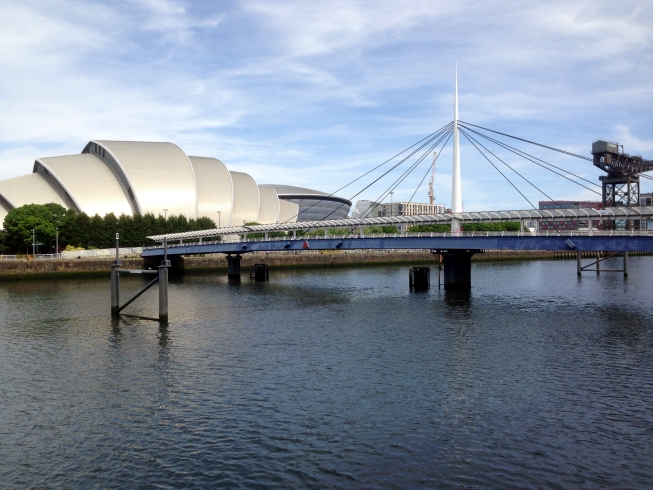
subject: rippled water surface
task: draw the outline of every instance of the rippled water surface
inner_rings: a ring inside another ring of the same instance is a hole
[[[223,274],[188,276],[170,283],[171,323],[166,327],[138,317],[109,318],[109,279],[31,281],[0,283],[0,486],[4,488],[146,488],[150,487],[413,488],[650,488],[653,482],[653,341],[651,284],[653,257],[630,258],[631,277],[625,282],[621,274],[585,275],[577,281],[574,261],[474,264],[472,295],[463,296],[437,291],[409,293],[407,266],[370,268],[273,272],[268,283],[229,284]],[[156,316],[157,297],[153,289],[127,309],[136,316]],[[122,280],[123,298],[143,285],[139,277]]]

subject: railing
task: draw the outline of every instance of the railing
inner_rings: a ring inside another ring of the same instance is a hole
[[[168,248],[233,243],[275,242],[279,241],[286,242],[290,241],[319,240],[326,239],[337,240],[363,238],[381,238],[426,237],[456,238],[465,237],[506,237],[510,236],[519,237],[555,237],[594,236],[598,237],[605,236],[613,237],[622,236],[653,236],[653,230],[608,230],[604,231],[592,230],[568,230],[559,232],[555,230],[541,230],[539,231],[499,231],[495,232],[487,231],[478,231],[454,233],[449,232],[445,233],[427,232],[383,234],[367,234],[357,233],[349,235],[330,235],[326,236],[320,235],[303,236],[271,237],[248,238],[248,237],[223,240],[182,242],[175,244],[168,244]],[[159,249],[160,245],[144,247],[142,250]]]
[[[17,260],[17,256],[15,255],[0,255],[0,261],[13,261]]]

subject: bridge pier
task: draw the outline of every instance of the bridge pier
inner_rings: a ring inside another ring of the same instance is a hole
[[[440,252],[443,256],[444,268],[444,289],[451,291],[469,291],[471,288],[471,257],[475,254],[481,252],[480,250],[448,250]]]
[[[241,254],[236,254],[234,255],[228,255],[226,259],[227,259],[227,263],[228,275],[229,278],[240,278]]]

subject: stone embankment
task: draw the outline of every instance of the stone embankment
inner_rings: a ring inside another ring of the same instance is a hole
[[[428,251],[350,251],[324,252],[308,251],[310,252],[258,253],[243,254],[241,265],[244,273],[249,266],[258,263],[266,263],[272,268],[323,267],[339,267],[434,262],[435,256]],[[32,260],[0,260],[0,280],[74,276],[108,276],[114,258],[81,258],[79,259]],[[205,270],[226,271],[226,260],[224,254],[210,254],[212,255],[183,257],[172,259],[173,271],[199,272]],[[503,251],[499,250],[478,254],[473,257],[473,261],[538,260],[554,259],[554,252],[538,251]],[[132,269],[154,268],[158,265],[158,261],[147,260],[136,256],[121,258],[123,268]]]

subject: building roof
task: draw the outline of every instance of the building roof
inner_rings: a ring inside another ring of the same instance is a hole
[[[54,186],[50,183],[48,177],[39,173],[33,173],[1,181],[0,182],[0,197],[7,203],[3,206],[0,206],[0,218],[3,222],[6,214],[10,210],[4,208],[7,204],[12,208],[22,206],[28,204],[45,204],[54,203],[59,204],[67,208],[71,208],[75,209],[74,204]]]
[[[234,191],[231,174],[224,163],[217,159],[204,157],[189,156],[197,181],[198,217],[209,217],[219,226],[231,226],[233,209]]]
[[[279,221],[280,209],[280,201],[274,189],[270,187],[265,187],[259,186],[260,204],[258,223],[275,223]]]
[[[142,214],[151,213],[158,216],[167,208],[167,214],[182,215],[192,218],[197,218],[197,192],[193,168],[186,154],[177,146],[171,143],[96,140],[88,144],[84,151],[97,153],[110,164],[113,159],[116,172],[120,175],[131,191],[137,211]],[[107,154],[113,158],[107,160]]]
[[[65,193],[74,204],[78,211],[83,212],[91,216],[96,214],[105,215],[108,208],[116,215],[125,214],[129,215],[133,213],[127,191],[120,183],[109,166],[96,155],[88,153],[82,154],[56,157],[40,158],[35,161],[34,172],[49,175],[60,188],[61,192]]]
[[[299,199],[316,198],[320,200],[341,202],[351,206],[351,201],[338,196],[328,194],[328,193],[312,189],[294,186],[275,184],[262,184],[261,187],[269,187],[273,188],[281,199]]]
[[[259,218],[260,195],[258,186],[252,177],[246,173],[230,171],[234,188],[234,200],[232,220],[232,226],[239,226],[246,222],[258,222]]]

